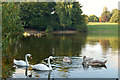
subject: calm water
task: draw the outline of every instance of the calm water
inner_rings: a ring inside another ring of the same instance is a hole
[[[5,57],[3,61],[8,61],[2,65],[7,66],[9,73],[3,72],[3,77],[20,78],[26,78],[30,75],[32,75],[33,78],[114,78],[118,77],[118,40],[117,35],[109,35],[108,33],[100,35],[101,34],[91,33],[87,34],[83,33],[79,33],[75,34],[47,34],[46,36],[40,37],[23,37],[17,41],[13,44],[10,45],[7,51],[10,56],[9,57]],[[45,63],[47,66],[47,58],[51,55],[55,56],[54,57],[54,60],[51,60],[51,62],[53,69],[50,73],[50,71],[39,71],[31,70],[30,68],[15,66],[13,63],[13,59],[23,59],[24,61],[24,57],[26,53],[31,53],[33,58],[32,60],[30,59],[28,59],[30,64]],[[106,64],[106,67],[94,67],[90,66],[88,67],[84,67],[81,65],[82,61],[82,56],[84,56],[85,55],[91,57],[95,59],[102,60],[100,61],[108,60]],[[67,64],[62,61],[62,60],[64,56],[67,56],[71,58],[73,62],[72,64]]]

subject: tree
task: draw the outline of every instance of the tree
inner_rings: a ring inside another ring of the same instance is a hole
[[[25,25],[24,27],[38,29],[40,30],[49,32],[55,30],[74,30],[77,28],[74,26],[78,25],[82,25],[83,22],[85,25],[85,17],[86,16],[82,15],[81,4],[78,2],[59,2],[55,3],[55,2],[50,3],[52,2],[45,3],[47,2],[42,2],[40,3],[21,3],[21,18]]]
[[[113,9],[110,14],[111,16],[112,18],[112,16],[117,10],[118,9]]]
[[[89,19],[89,22],[99,22],[99,18],[98,17],[94,15],[90,15],[88,19]]]
[[[46,2],[48,3],[44,2],[40,2],[36,3],[35,2],[29,3],[24,3],[26,2],[22,3],[21,4],[21,18],[25,23],[25,27],[37,29],[44,30],[48,27],[51,26],[52,14],[50,13],[54,11],[54,9],[55,3],[53,2]]]
[[[82,26],[82,23],[85,23],[85,17],[86,16],[82,15],[82,12],[81,7],[82,7],[80,3],[78,2],[58,2],[57,4],[56,2],[56,6],[55,9],[58,16],[59,17],[60,25],[63,30],[70,29],[74,29],[78,28],[79,25],[79,28],[81,24]],[[76,26],[77,24],[77,28]]]
[[[5,35],[3,34],[14,32],[19,32],[23,31],[22,24],[20,17],[20,13],[19,15],[20,11],[20,3],[10,2],[5,2],[7,3],[3,2],[2,5],[2,14],[3,12],[2,17],[2,28],[3,36]]]
[[[103,12],[101,15],[102,21],[107,22],[110,20],[110,13],[107,9],[107,7],[104,7]]]
[[[120,14],[120,10],[116,10],[118,11],[115,11],[110,20],[110,22],[120,23],[120,19],[119,16]]]

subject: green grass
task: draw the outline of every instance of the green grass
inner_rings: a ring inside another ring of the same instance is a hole
[[[118,24],[116,23],[88,23],[88,31],[91,31],[89,32],[94,31],[98,31],[101,32],[99,31],[110,32],[118,32]]]
[[[103,22],[89,22],[88,25],[117,25],[119,23],[115,23]]]

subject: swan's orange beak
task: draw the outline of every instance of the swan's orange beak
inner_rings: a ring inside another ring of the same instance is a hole
[[[32,56],[30,56],[30,59],[32,59]]]

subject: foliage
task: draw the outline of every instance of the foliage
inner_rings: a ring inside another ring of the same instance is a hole
[[[82,23],[81,25],[76,25],[76,30],[79,31],[87,31],[87,27],[86,23]]]
[[[107,9],[107,7],[104,7],[103,12],[101,15],[102,21],[107,22],[110,20],[110,13]]]
[[[116,10],[118,11],[115,11],[110,20],[110,22],[119,23],[120,23],[120,17],[119,19],[120,11],[120,10]]]
[[[6,34],[4,33],[18,32],[19,32],[23,31],[22,24],[21,25],[20,15],[19,17],[20,13],[19,15],[20,11],[20,7],[19,3],[7,2],[3,2],[2,5],[2,32],[4,36]]]
[[[99,22],[99,18],[98,17],[94,15],[90,15],[88,19],[89,19],[89,22]]]
[[[47,31],[48,32],[54,30],[65,30],[76,29],[75,27],[76,25],[80,25],[85,22],[85,17],[86,16],[82,15],[81,4],[78,3],[80,2],[59,2],[55,3],[53,2],[49,2],[45,3],[47,2],[33,3],[35,2],[29,3],[24,3],[26,2],[22,3],[21,4],[21,18],[23,21],[25,25],[24,27],[38,29],[43,31]],[[49,30],[50,29],[52,30]]]
[[[54,29],[51,25],[47,27],[45,31],[47,32],[51,32],[55,30]]]
[[[55,4],[54,2],[47,3],[49,2],[41,2],[35,3],[37,2],[28,3],[24,2],[22,3],[21,4],[21,17],[23,21],[24,21],[26,26],[25,27],[38,29],[43,30],[45,30],[47,26],[47,25],[51,25],[52,16],[51,13],[52,11],[53,13]]]
[[[118,9],[113,9],[110,14],[111,16],[112,18],[112,16],[117,10]]]
[[[88,16],[84,14],[85,23],[88,23],[89,19],[89,17]]]
[[[13,49],[9,49],[9,46],[13,44],[13,46],[15,42],[19,37],[17,33],[20,33],[24,30],[22,26],[22,22],[20,16],[20,3],[14,2],[3,2],[2,5],[2,61],[3,59],[2,64],[3,64],[2,67],[2,73],[3,71],[2,77],[4,78],[8,78],[9,75],[12,75],[13,71],[12,68],[13,70],[13,64],[7,64],[10,63],[14,60],[9,56],[14,55],[8,52],[11,50]],[[12,36],[14,36],[14,34],[17,35],[15,39],[14,37],[12,40]]]
[[[82,15],[82,10],[81,9],[82,7],[80,3],[78,2],[73,2],[73,7],[72,16],[73,14],[72,19],[72,26],[81,25],[86,22],[86,18],[85,20],[86,15]]]

